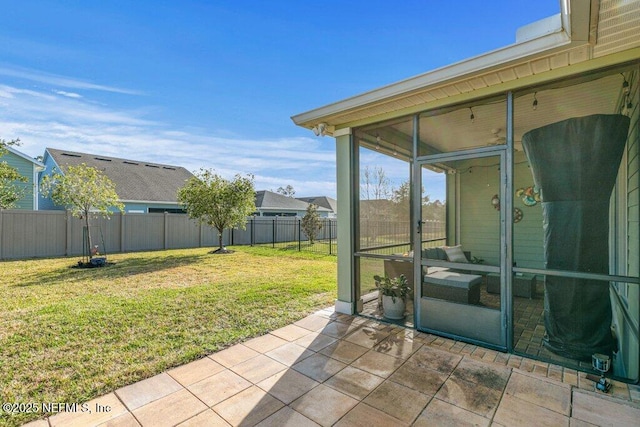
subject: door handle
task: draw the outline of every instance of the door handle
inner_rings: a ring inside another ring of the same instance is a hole
[[[417,223],[417,233],[420,234],[421,234],[422,230],[422,224],[425,222],[421,220],[418,220]]]

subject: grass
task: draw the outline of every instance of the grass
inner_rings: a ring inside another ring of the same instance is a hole
[[[267,247],[233,247],[236,252],[228,255],[210,255],[207,248],[110,255],[108,260],[116,264],[105,268],[83,269],[70,268],[77,259],[66,258],[0,262],[2,281],[0,287],[0,403],[83,402],[250,338],[289,324],[318,309],[331,305],[336,297],[336,257],[283,251]],[[10,416],[0,411],[0,425],[14,426],[45,415],[22,414]]]

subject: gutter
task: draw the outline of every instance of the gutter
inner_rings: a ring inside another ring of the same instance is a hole
[[[597,21],[598,0],[561,0],[561,13],[542,20],[548,25],[553,25],[550,30],[539,36],[526,39],[514,44],[447,66],[340,101],[290,117],[296,125],[311,129],[324,121],[328,116],[373,106],[378,103],[404,96],[433,87],[440,86],[463,78],[470,78],[479,73],[483,73],[515,63],[522,59],[550,53],[557,50],[580,46],[589,43],[591,31]],[[325,123],[327,134],[331,135],[339,123]],[[532,23],[522,29],[532,28],[538,23]]]

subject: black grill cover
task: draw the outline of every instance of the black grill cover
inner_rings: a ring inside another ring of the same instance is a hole
[[[551,269],[609,274],[609,202],[626,142],[630,119],[623,115],[592,115],[563,121],[532,130],[523,135],[522,143],[531,167],[534,181],[541,191],[544,237],[545,267]],[[557,354],[575,359],[590,360],[593,353],[610,354],[615,344],[610,329],[612,317],[608,282],[549,276],[545,277],[544,313],[546,333],[543,345]]]

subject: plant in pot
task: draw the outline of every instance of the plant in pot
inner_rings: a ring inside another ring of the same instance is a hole
[[[386,275],[383,277],[376,275],[374,277],[376,287],[382,297],[382,304],[384,317],[394,320],[403,319],[405,316],[406,298],[412,290],[405,277],[402,273],[399,277],[390,278]]]

